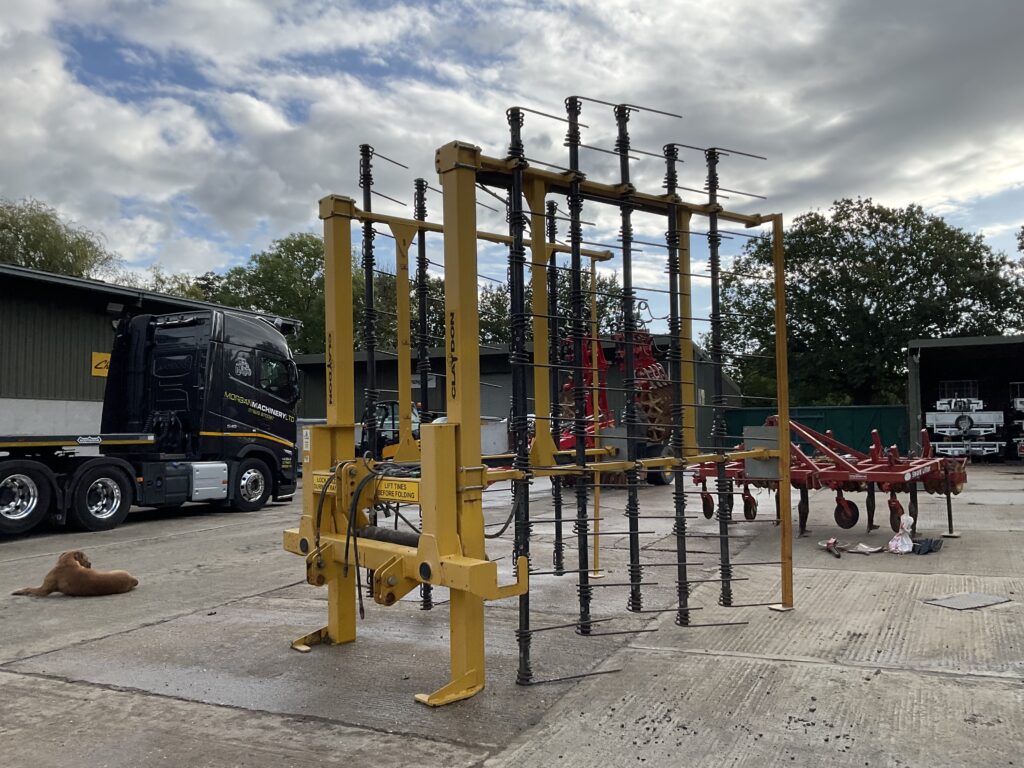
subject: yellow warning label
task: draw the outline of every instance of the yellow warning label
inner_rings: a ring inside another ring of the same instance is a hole
[[[333,474],[326,472],[324,473],[314,473],[312,478],[313,484],[313,492],[318,495],[324,487],[328,480]],[[333,484],[328,493],[332,493],[335,491]]]
[[[107,377],[111,358],[111,353],[91,352],[91,375],[94,377]]]
[[[376,487],[375,495],[377,499],[405,503],[419,503],[419,497],[418,482],[414,480],[399,480],[386,478],[380,480]]]
[[[412,504],[419,503],[419,489],[417,480],[402,480],[387,478],[380,478],[373,487],[375,498],[382,501],[391,501]],[[329,472],[320,472],[312,474],[312,486],[314,494],[320,494],[331,475]],[[332,484],[327,494],[335,494],[335,488]]]

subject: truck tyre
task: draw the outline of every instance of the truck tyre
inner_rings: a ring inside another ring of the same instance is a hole
[[[231,503],[232,509],[241,512],[250,512],[259,510],[266,504],[272,494],[272,480],[270,471],[265,462],[255,458],[246,458],[239,464],[235,477]]]
[[[0,463],[0,534],[17,534],[27,532],[41,522],[49,511],[52,493],[50,481],[43,472],[33,466],[31,462],[9,461]]]
[[[86,469],[79,478],[72,492],[69,513],[69,521],[73,526],[82,530],[95,532],[113,529],[123,522],[129,511],[133,501],[132,490],[129,480],[121,470],[113,466],[101,466]]]

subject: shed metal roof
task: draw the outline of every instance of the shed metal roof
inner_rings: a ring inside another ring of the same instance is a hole
[[[257,317],[278,318],[285,324],[296,328],[302,325],[301,321],[292,318],[209,302],[181,297],[154,291],[113,284],[100,280],[63,275],[10,264],[0,264],[0,276],[7,276],[102,294],[131,303],[140,304],[145,300],[170,304],[178,307],[194,309],[218,309],[245,314]]]
[[[988,346],[1012,344],[1024,344],[1024,336],[1020,335],[1012,336],[951,337],[934,339],[915,339],[908,343],[908,349],[946,348]]]

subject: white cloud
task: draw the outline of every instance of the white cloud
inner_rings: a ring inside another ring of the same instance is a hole
[[[161,2],[9,0],[0,23],[0,196],[37,196],[98,230],[134,265],[155,259],[200,269],[230,264],[244,244],[255,250],[287,232],[315,226],[316,200],[330,191],[357,197],[357,147],[362,141],[411,166],[408,172],[379,161],[374,172],[381,192],[409,200],[415,175],[436,183],[432,152],[451,139],[470,140],[499,155],[507,144],[504,108],[517,103],[561,114],[563,97],[573,93],[679,111],[684,121],[636,113],[629,124],[635,147],[656,151],[667,141],[732,146],[769,155],[768,164],[729,156],[722,163],[722,184],[771,196],[767,203],[734,197],[726,203],[743,211],[782,210],[789,217],[847,195],[871,196],[888,205],[919,202],[937,212],[970,215],[977,202],[1024,182],[1022,16],[1010,2],[968,6],[788,0],[768,6],[749,0],[730,4],[611,2],[443,2],[434,4],[165,0]],[[68,29],[87,34],[122,61],[127,78],[75,79],[90,63],[65,45]],[[528,155],[564,164],[564,124],[529,115],[525,129]],[[585,142],[611,148],[615,132],[609,109],[587,103]],[[583,215],[596,221],[587,238],[615,242],[618,212],[589,205]],[[659,190],[663,171],[660,161],[649,157],[633,165],[634,182],[645,189]],[[583,158],[593,179],[616,180],[616,158],[587,151]],[[654,252],[637,256],[637,283],[653,286],[664,280]],[[703,158],[686,152],[679,183],[698,188],[704,183]],[[637,216],[637,238],[660,240],[664,224]],[[482,227],[503,229],[503,215],[479,210]],[[1015,229],[1020,223],[1004,217],[977,219]],[[378,209],[399,212],[398,206],[376,199]],[[430,197],[431,214],[438,215],[440,200]]]

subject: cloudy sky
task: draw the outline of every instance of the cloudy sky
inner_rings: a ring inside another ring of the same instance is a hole
[[[667,141],[732,147],[768,156],[768,162],[727,157],[721,169],[722,185],[767,195],[768,201],[734,198],[727,205],[746,212],[781,211],[790,218],[843,196],[868,196],[891,206],[916,202],[958,224],[985,233],[992,245],[1011,253],[1024,213],[1024,6],[1018,0],[962,2],[939,0],[819,0],[650,2],[642,0],[362,3],[274,0],[2,0],[0,37],[0,197],[42,199],[81,224],[105,234],[111,247],[136,269],[158,261],[170,270],[224,270],[288,232],[317,229],[316,200],[329,192],[357,196],[358,145],[363,142],[411,166],[408,171],[379,162],[379,191],[409,201],[416,175],[435,183],[433,151],[454,138],[479,144],[488,154],[503,155],[507,139],[504,109],[515,104],[561,113],[564,96],[576,94],[679,112],[684,120],[637,113],[631,123],[634,146],[656,152]],[[528,156],[564,164],[563,125],[530,116],[525,129]],[[610,148],[614,129],[610,109],[587,104],[585,142]],[[655,192],[661,185],[662,163],[649,157],[633,164],[637,185]],[[587,210],[589,239],[614,239],[615,212]],[[592,178],[615,181],[614,158],[588,152],[583,159]],[[638,257],[638,279],[656,285],[663,269],[654,250]],[[682,169],[681,184],[703,185],[702,158],[694,154]],[[640,218],[639,237],[659,236],[664,223]],[[481,225],[499,231],[504,220],[481,208]],[[500,253],[487,252],[484,269],[502,275]],[[378,210],[412,213],[380,199]],[[440,200],[432,199],[431,216],[439,216]]]

